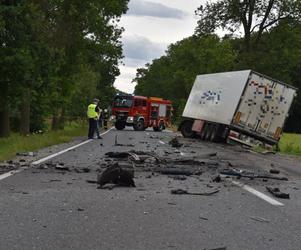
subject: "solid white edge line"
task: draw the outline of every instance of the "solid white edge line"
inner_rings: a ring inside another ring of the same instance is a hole
[[[1,175],[0,176],[0,180],[2,180],[13,175],[22,171],[23,171],[23,169],[19,169],[17,170],[13,170],[8,172]]]
[[[35,161],[30,164],[34,165],[37,165],[48,160],[64,153],[81,146],[88,143],[92,141],[92,139],[88,139],[90,140],[87,140],[74,146],[68,148],[56,153],[43,158],[39,160]],[[10,171],[1,175],[0,176],[0,180],[2,180],[11,176],[24,170],[24,168],[20,168],[22,169],[14,170]],[[113,127],[101,134],[99,135],[103,135],[107,133],[113,129]]]
[[[90,142],[94,140],[93,139],[89,139],[85,141],[76,145],[63,150],[59,152],[53,154],[41,159],[31,163],[33,164],[31,165],[37,165],[48,160],[53,158],[64,153],[74,149]],[[113,129],[113,127],[101,134],[99,135],[103,135],[107,133],[111,130]]]
[[[234,181],[232,180],[231,182],[236,185],[247,191],[260,198],[264,200],[272,205],[277,206],[284,206],[284,204],[279,202],[276,200],[264,194],[249,186],[236,181]]]

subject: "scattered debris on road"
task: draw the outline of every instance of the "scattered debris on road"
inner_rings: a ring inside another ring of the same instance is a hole
[[[179,142],[177,137],[173,138],[170,142],[169,140],[169,145],[173,146],[171,147],[179,148],[183,146],[183,145],[184,144]]]
[[[36,153],[34,152],[17,152],[16,155],[19,156],[28,156],[32,157],[36,156]]]
[[[267,219],[261,217],[253,216],[249,218],[252,218],[250,219],[260,222],[270,223],[268,222],[271,222]]]
[[[133,181],[134,176],[133,172],[124,169],[120,167],[118,163],[117,162],[112,165],[109,165],[102,173],[98,174],[97,179],[97,183],[101,189],[106,183],[116,184],[121,186],[136,187],[134,180]]]
[[[287,193],[285,193],[281,192],[279,188],[268,187],[267,185],[266,189],[272,194],[274,194],[272,195],[278,198],[287,199],[291,198],[289,197],[291,196]]]
[[[182,189],[173,189],[172,191],[171,189],[171,194],[178,195],[196,195],[209,196],[215,194],[219,192],[219,190],[217,190],[210,192],[197,193],[195,192],[190,192],[186,190]]]
[[[277,169],[270,169],[269,173],[270,172],[272,174],[278,174],[281,172]]]

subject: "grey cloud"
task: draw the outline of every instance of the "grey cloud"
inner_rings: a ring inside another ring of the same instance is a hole
[[[184,18],[189,14],[179,9],[173,8],[159,3],[149,2],[151,1],[137,0],[131,0],[129,4],[129,10],[127,14],[127,15],[140,16],[147,16],[163,18],[169,18],[182,19]]]
[[[132,66],[140,66],[140,65],[150,61],[163,55],[167,45],[153,42],[148,39],[144,37],[138,36],[128,36],[123,38],[123,43],[124,45],[123,50],[125,58],[124,62],[131,62]]]

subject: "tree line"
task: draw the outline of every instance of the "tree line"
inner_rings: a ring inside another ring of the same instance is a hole
[[[87,103],[95,97],[100,97],[102,105],[108,105],[112,96],[116,91],[113,86],[115,78],[119,73],[118,62],[122,57],[122,46],[120,39],[123,29],[118,24],[120,16],[127,11],[128,0],[1,0],[0,9],[0,137],[8,136],[11,131],[19,131],[24,135],[37,130],[44,129],[46,122],[51,122],[52,129],[62,129],[67,119],[81,117],[85,115]]]
[[[172,100],[175,110],[175,120],[179,120],[185,105],[196,75],[202,74],[236,70],[251,69],[287,83],[299,88],[298,95],[293,105],[286,127],[287,131],[301,132],[301,96],[300,92],[301,84],[301,1],[295,0],[284,1],[264,0],[250,0],[246,1],[234,0],[220,0],[214,2],[208,1],[196,10],[196,14],[199,18],[198,24],[193,35],[169,46],[164,56],[154,60],[143,68],[138,69],[134,80],[137,84],[135,88],[135,94],[150,96],[161,96]],[[216,35],[221,31],[225,33],[223,37]]]

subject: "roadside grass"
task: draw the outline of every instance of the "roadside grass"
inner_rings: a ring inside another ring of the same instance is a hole
[[[284,133],[281,138],[279,145],[280,151],[282,153],[296,155],[301,156],[301,134]]]
[[[65,143],[71,141],[75,137],[79,136],[83,136],[87,134],[87,124],[72,122],[66,125],[64,130],[52,131],[46,132],[42,134],[32,134],[28,136],[21,136],[18,134],[11,134],[11,136],[7,138],[0,138],[0,161],[11,159],[15,156],[17,152],[23,152],[34,151],[42,148],[61,143]]]

